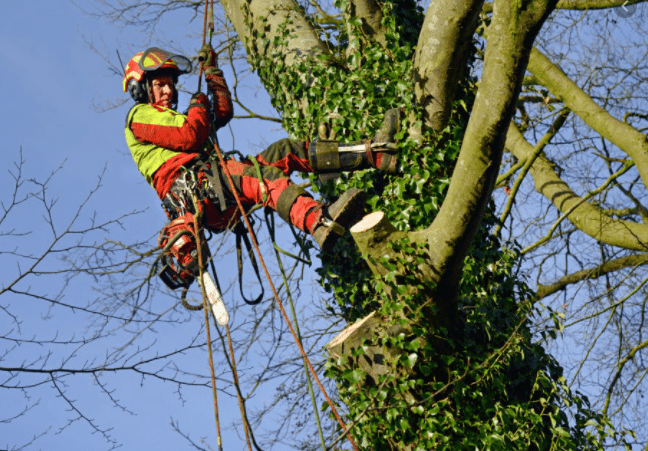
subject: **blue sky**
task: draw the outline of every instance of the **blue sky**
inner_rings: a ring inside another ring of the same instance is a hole
[[[165,221],[156,195],[136,170],[126,146],[123,133],[124,119],[131,103],[100,113],[92,105],[123,99],[121,79],[110,72],[107,64],[87,47],[86,38],[113,53],[119,48],[124,59],[131,57],[127,50],[155,43],[155,38],[127,29],[119,29],[84,14],[66,0],[37,0],[29,2],[10,2],[4,5],[0,19],[0,56],[4,106],[0,112],[4,169],[0,178],[0,202],[9,205],[13,181],[9,175],[22,147],[26,177],[41,180],[63,165],[50,184],[49,195],[58,200],[53,210],[56,226],[64,227],[105,169],[102,185],[81,215],[85,219],[95,212],[100,222],[141,208],[146,212],[128,220],[99,239],[147,240],[155,236]],[[109,435],[127,449],[192,449],[169,425],[172,416],[198,444],[202,436],[216,450],[211,392],[202,387],[183,389],[182,398],[172,385],[148,380],[143,384],[139,375],[103,375],[118,401],[136,415],[115,407],[110,399],[99,391],[91,376],[67,376],[66,392],[102,428],[113,428]],[[29,391],[29,399],[19,392],[0,389],[0,448],[38,450],[109,450],[110,445],[83,420],[57,433],[75,415],[47,382]],[[87,337],[91,330],[88,317],[79,311],[59,308],[32,298],[7,295],[0,298],[0,306],[20,319],[12,318],[0,311],[0,334],[63,340]],[[11,230],[32,232],[27,236],[0,237],[0,252],[18,247],[22,253],[38,254],[51,241],[52,233],[37,203],[21,204],[0,227],[0,232]],[[237,149],[255,154],[265,145],[286,135],[276,126],[248,120],[233,120]],[[129,335],[127,330],[116,332],[116,340],[80,347],[76,357],[64,363],[56,348],[44,365],[78,367],[113,350]],[[164,352],[178,337],[187,340],[200,332],[201,314],[187,323],[179,324],[164,334],[149,333],[142,338],[142,344]],[[16,350],[8,341],[0,341],[0,365],[15,365],[43,354],[40,346],[24,345]],[[95,296],[92,280],[82,279],[66,289],[63,300],[73,302]],[[22,288],[52,295],[60,289],[62,280],[43,277],[26,280]],[[20,267],[12,256],[1,252],[2,288],[25,267],[30,258],[21,260]],[[231,393],[220,398],[223,427],[238,422],[238,408]],[[201,23],[163,28],[164,39],[187,39]],[[226,449],[243,449],[243,443],[235,432],[227,431],[225,437]],[[206,373],[207,353],[199,351],[199,362],[188,363],[188,371],[199,367]],[[248,100],[267,113],[272,111],[262,94]],[[10,422],[3,422],[31,404],[37,404],[27,415]],[[154,307],[164,311],[175,300],[168,298],[156,299]],[[228,150],[232,145],[229,132],[221,132],[221,145]],[[249,310],[240,310],[238,320],[243,322]],[[56,267],[57,259],[46,261],[47,267]],[[225,272],[225,280],[234,277],[231,270]],[[180,100],[180,109],[186,108],[186,98]],[[50,432],[28,444],[45,430]],[[271,387],[259,391],[271,395]],[[233,259],[223,266],[235,267]],[[195,87],[196,79],[187,82]],[[196,37],[195,49],[201,45]]]
[[[53,211],[55,224],[62,229],[106,169],[101,186],[82,213],[82,225],[95,212],[101,222],[142,208],[146,212],[126,219],[121,227],[112,227],[107,233],[94,238],[130,241],[154,239],[165,220],[156,196],[138,172],[126,147],[123,134],[124,120],[131,103],[100,113],[93,106],[127,98],[121,89],[121,78],[111,73],[106,62],[88,48],[85,40],[90,40],[113,56],[118,48],[125,61],[136,51],[160,42],[177,41],[185,48],[198,50],[201,22],[164,23],[150,35],[114,26],[87,16],[67,0],[35,0],[28,2],[5,2],[0,15],[0,86],[4,87],[0,124],[3,165],[0,177],[0,203],[8,205],[13,187],[10,173],[22,147],[26,177],[41,180],[63,165],[50,184],[49,195],[58,200]],[[211,391],[205,388],[182,388],[181,393],[172,385],[133,374],[103,374],[102,380],[128,412],[114,405],[89,376],[66,376],[66,393],[102,428],[113,428],[108,434],[126,450],[193,449],[169,425],[172,418],[200,445],[202,437],[216,450]],[[31,442],[32,438],[48,431],[23,449],[30,450],[107,450],[111,446],[83,420],[59,432],[74,415],[48,382],[29,391],[29,399],[19,392],[0,389],[0,449],[16,449]],[[22,296],[0,295],[0,337],[7,334],[44,340],[77,340],[92,334],[91,319],[80,311],[57,307],[36,299]],[[38,255],[51,241],[52,233],[37,202],[28,202],[17,207],[6,221],[0,223],[0,290],[33,260],[5,253],[17,247],[24,254]],[[225,150],[232,149],[232,135],[236,136],[235,147],[245,153],[255,153],[271,142],[286,135],[277,125],[235,118],[231,134],[227,129],[218,135]],[[156,326],[138,338],[140,344],[160,354],[201,334],[201,315],[194,315],[182,323]],[[78,367],[93,359],[100,359],[128,340],[129,328],[111,330],[111,338],[80,347],[73,359],[62,362],[68,354],[59,346],[51,346],[53,353],[43,365]],[[15,348],[12,342],[0,339],[0,366],[16,365],[43,356],[43,347],[33,344]],[[63,301],[79,305],[97,296],[92,279],[76,279],[64,292]],[[57,294],[64,282],[59,277],[31,277],[18,287],[50,295]],[[239,422],[238,407],[230,389],[219,398],[223,427]],[[258,311],[244,306],[233,290],[226,293],[227,305],[240,305],[231,322],[241,326]],[[207,372],[207,354],[198,350],[178,360],[186,371]],[[263,92],[248,91],[246,101],[266,114],[274,114]],[[225,450],[245,448],[238,433],[227,429],[224,440]],[[176,302],[176,298],[167,294],[155,297],[151,310],[164,311]],[[254,395],[259,406],[271,400],[276,387],[266,383]],[[234,256],[230,253],[222,256],[223,279],[233,280]],[[225,387],[230,373],[219,367],[219,387]],[[318,292],[307,292],[303,297],[307,303],[317,304]],[[10,422],[4,422],[35,403],[29,414]],[[25,236],[2,236],[12,230],[31,233]],[[45,268],[55,268],[59,262],[56,258],[45,261]],[[195,77],[185,80],[189,87],[197,85]],[[180,109],[186,108],[186,96],[180,100]],[[0,385],[7,383],[0,372]]]

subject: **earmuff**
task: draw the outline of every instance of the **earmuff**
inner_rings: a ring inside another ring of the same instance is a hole
[[[134,79],[128,81],[127,90],[133,100],[137,103],[148,103],[148,92],[145,81],[139,82]]]

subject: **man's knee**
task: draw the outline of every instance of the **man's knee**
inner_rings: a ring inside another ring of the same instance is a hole
[[[297,198],[301,196],[311,197],[310,194],[298,185],[290,184],[282,191],[277,200],[276,206],[276,210],[279,216],[287,222],[291,224],[290,215],[290,211]]]
[[[286,138],[284,138],[270,145],[263,153],[266,160],[271,163],[282,159],[291,154],[295,155],[302,159],[307,158],[305,147],[305,143],[302,141],[296,141]]]

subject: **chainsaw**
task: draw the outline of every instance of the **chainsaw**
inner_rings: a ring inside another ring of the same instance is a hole
[[[200,267],[198,259],[198,250],[193,233],[194,227],[194,216],[190,212],[167,223],[161,232],[158,241],[159,245],[162,249],[162,257],[163,267],[159,274],[162,281],[173,290],[180,288],[188,288],[200,272]],[[220,325],[226,325],[229,321],[229,316],[221,294],[216,284],[206,269],[201,275],[199,281],[204,288],[213,316]],[[208,246],[204,245],[202,255],[209,256]]]

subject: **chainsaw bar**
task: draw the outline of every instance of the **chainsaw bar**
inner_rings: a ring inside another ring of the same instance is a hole
[[[202,277],[202,279],[206,294],[209,301],[212,312],[218,324],[224,326],[228,324],[229,320],[229,314],[224,303],[222,296],[216,285],[208,272],[204,271]]]

